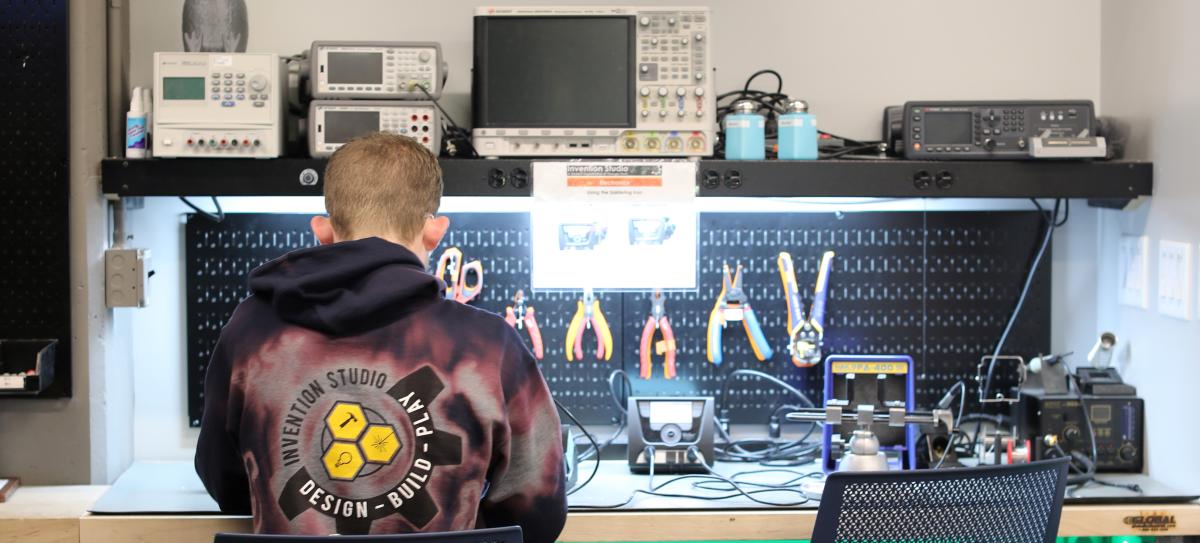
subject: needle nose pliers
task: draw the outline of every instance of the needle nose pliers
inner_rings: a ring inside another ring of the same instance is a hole
[[[533,353],[536,359],[540,360],[544,358],[544,348],[539,326],[535,317],[535,309],[531,306],[527,306],[523,290],[517,290],[514,296],[512,305],[505,307],[505,321],[517,330],[525,329],[530,337]]]

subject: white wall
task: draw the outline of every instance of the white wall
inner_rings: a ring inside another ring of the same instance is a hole
[[[910,99],[1019,98],[1099,98],[1099,5],[1092,0],[1074,0],[1050,3],[1030,0],[1007,2],[1001,10],[991,3],[953,0],[881,2],[851,1],[660,1],[653,4],[710,5],[714,11],[717,90],[740,88],[746,76],[760,68],[773,68],[784,74],[785,92],[809,100],[825,129],[859,138],[878,138],[883,107]],[[136,246],[152,248],[155,271],[151,307],[133,312],[130,323],[136,383],[135,454],[138,460],[190,459],[197,432],[187,428],[183,291],[182,226],[178,217],[187,209],[175,199],[148,198],[144,210],[130,213],[128,227]],[[440,40],[451,69],[445,103],[460,122],[468,122],[472,15],[476,3],[457,0],[423,3],[380,0],[252,0],[248,2],[251,29],[248,50],[295,54],[317,39]],[[1070,224],[1058,233],[1054,257],[1055,308],[1085,306],[1094,294],[1095,212],[1077,201]],[[150,84],[152,52],[182,49],[179,26],[182,0],[131,0],[131,85]],[[1093,315],[1062,317],[1056,312],[1052,343],[1056,350],[1078,350],[1095,327]],[[320,212],[320,199],[221,199],[227,210]],[[981,202],[914,201],[889,203],[888,209],[1031,208],[1025,200]],[[1071,32],[1045,32],[1045,26],[1028,24],[1032,13],[1047,24],[1070,24]],[[463,210],[481,209],[475,202],[446,202]],[[918,68],[905,58],[927,58],[928,67]]]
[[[1154,196],[1136,211],[1101,213],[1098,223],[1101,256],[1097,263],[1099,273],[1100,327],[1114,331],[1130,350],[1124,375],[1139,387],[1140,395],[1147,400],[1150,474],[1193,492],[1200,491],[1200,465],[1194,454],[1200,444],[1194,419],[1196,388],[1200,380],[1200,328],[1196,316],[1196,242],[1200,241],[1200,183],[1196,182],[1200,165],[1195,128],[1200,121],[1200,73],[1195,66],[1200,55],[1200,38],[1193,26],[1200,18],[1200,4],[1189,0],[1162,0],[1151,2],[1105,0],[1102,5],[1102,66],[1101,93],[1106,114],[1122,119],[1131,127],[1130,156],[1154,161],[1155,177]],[[1159,315],[1156,308],[1158,242],[1165,239],[1193,244],[1192,319],[1187,321]],[[1149,236],[1149,309],[1126,307],[1117,304],[1117,249],[1121,234]]]
[[[736,0],[662,0],[650,2],[608,2],[573,0],[555,2],[529,1],[525,4],[589,4],[710,5],[715,19],[713,40],[718,91],[740,88],[748,75],[761,68],[774,68],[784,76],[785,92],[806,99],[827,130],[853,137],[879,139],[883,107],[910,99],[1025,98],[1099,98],[1099,9],[1094,0],[984,2],[979,0],[836,1],[820,0],[776,0],[748,2]],[[317,39],[390,40],[429,40],[441,42],[450,70],[445,104],[458,122],[468,124],[473,9],[485,1],[443,0],[432,2],[381,0],[248,0],[249,51],[298,54]],[[131,0],[131,85],[150,84],[153,52],[182,50],[180,23],[183,0]],[[775,83],[765,76],[759,84],[768,89]]]

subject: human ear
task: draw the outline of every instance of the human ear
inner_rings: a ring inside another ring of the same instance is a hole
[[[325,216],[313,216],[310,221],[310,226],[318,242],[323,245],[328,245],[335,242],[334,235],[334,231],[330,219]]]
[[[445,216],[427,217],[422,234],[422,245],[426,251],[431,252],[436,248],[448,230],[450,223],[449,218]]]

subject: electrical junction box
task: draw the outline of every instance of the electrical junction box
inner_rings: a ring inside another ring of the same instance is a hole
[[[107,249],[105,253],[105,280],[106,306],[110,308],[125,307],[145,307],[147,303],[147,293],[148,279],[154,272],[149,270],[150,251],[146,249]]]

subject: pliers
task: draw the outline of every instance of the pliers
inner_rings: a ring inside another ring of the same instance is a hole
[[[449,247],[443,252],[438,261],[435,276],[446,284],[445,298],[466,304],[476,297],[483,287],[483,269],[481,261],[474,261],[463,264],[464,254],[458,247]],[[473,285],[466,282],[468,272],[475,272],[476,281]]]
[[[534,308],[526,305],[523,290],[518,290],[514,296],[512,305],[505,308],[505,321],[519,331],[523,328],[528,332],[531,340],[533,353],[536,359],[540,360],[544,358],[544,348],[539,326],[536,321]]]
[[[825,311],[827,295],[828,280],[834,251],[825,251],[822,257],[814,287],[813,299],[807,320],[803,315],[791,254],[782,251],[777,259],[788,309],[788,331],[789,339],[788,348],[793,363],[798,367],[810,367],[820,363],[822,356]]]
[[[650,379],[652,375],[652,360],[651,345],[654,344],[654,354],[664,355],[664,375],[666,379],[674,379],[676,375],[675,361],[676,357],[676,346],[674,334],[665,313],[665,298],[660,290],[656,290],[651,298],[652,304],[652,311],[645,324],[641,338],[640,349],[640,374],[643,379]],[[652,342],[656,331],[660,329],[663,339],[657,342]]]
[[[567,332],[565,347],[567,361],[583,360],[583,352],[582,343],[585,329],[590,328],[595,332],[597,340],[596,359],[610,360],[612,356],[613,344],[612,334],[608,323],[601,310],[599,300],[595,297],[591,288],[586,288],[584,292],[583,298],[577,302],[577,309],[571,321]]]
[[[722,333],[729,321],[742,321],[752,349],[756,357],[761,361],[771,358],[774,353],[767,341],[759,323],[749,302],[741,283],[743,268],[739,263],[736,267],[736,272],[731,278],[729,265],[724,263],[722,288],[717,298],[709,318],[707,334],[707,358],[709,362],[719,365],[723,362],[722,347]]]

